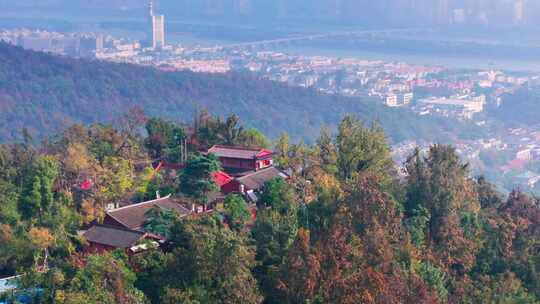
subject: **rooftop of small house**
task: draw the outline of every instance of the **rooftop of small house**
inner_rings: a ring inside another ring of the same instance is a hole
[[[233,146],[217,145],[213,145],[207,152],[209,154],[213,154],[219,157],[227,158],[244,159],[248,160],[265,159],[270,157],[274,155],[274,152],[270,150],[262,148],[245,147]]]
[[[146,215],[147,211],[155,207],[170,209],[174,211],[181,217],[189,215],[191,211],[183,206],[181,203],[175,200],[169,195],[168,196],[154,200],[130,205],[120,208],[108,211],[106,214],[125,227],[131,229],[140,230],[143,226],[146,219]]]
[[[261,189],[265,183],[273,179],[278,178],[288,178],[288,176],[284,173],[278,169],[274,167],[270,167],[265,169],[264,169],[247,174],[237,178],[237,181],[249,189]]]
[[[220,187],[221,187],[232,181],[234,178],[225,172],[223,171],[219,171],[212,173],[212,177],[215,183]]]
[[[146,233],[139,231],[132,230],[118,227],[103,225],[94,225],[87,231],[82,236],[89,242],[108,246],[116,248],[129,248],[137,244],[141,240],[145,237]]]

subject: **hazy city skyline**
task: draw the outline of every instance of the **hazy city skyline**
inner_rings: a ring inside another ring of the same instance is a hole
[[[397,26],[426,25],[442,26],[451,25],[479,25],[491,27],[505,27],[535,25],[539,23],[540,3],[529,0],[383,0],[376,1],[362,0],[278,0],[272,1],[264,0],[155,0],[156,7],[163,11],[172,18],[236,18],[240,21],[244,18],[257,22],[285,20],[291,20],[303,22],[329,22],[343,24],[378,25]],[[29,7],[57,8],[69,10],[102,9],[109,13],[115,10],[127,11],[146,9],[149,2],[142,0],[117,0],[107,1],[103,0],[83,1],[49,0],[43,1],[26,0],[15,3],[5,3],[0,5],[10,9]]]

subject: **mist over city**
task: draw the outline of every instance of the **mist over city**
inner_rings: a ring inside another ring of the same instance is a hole
[[[498,28],[522,26],[533,26],[539,23],[540,2],[529,0],[383,0],[377,1],[359,0],[235,0],[158,0],[155,5],[175,17],[208,18],[227,18],[241,22],[243,18],[260,23],[284,20],[305,23],[323,22],[341,24],[392,26],[425,26],[471,25]],[[105,14],[117,11],[133,12],[147,7],[147,3],[139,0],[93,1],[46,0],[42,1],[25,0],[12,2],[6,1],[1,5],[5,8],[34,9],[52,9],[68,12],[80,13],[89,9]]]
[[[0,0],[0,304],[26,303],[99,304],[277,304],[354,303],[379,304],[540,303],[540,0]]]

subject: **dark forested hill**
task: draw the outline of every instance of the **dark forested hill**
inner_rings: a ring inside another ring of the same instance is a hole
[[[500,107],[496,109],[491,110],[490,115],[497,120],[498,123],[508,127],[517,127],[535,125],[539,123],[540,107],[540,89],[536,86],[531,88],[524,88],[512,94],[508,94],[504,96]]]
[[[258,128],[273,137],[285,129],[293,138],[313,139],[322,125],[334,126],[347,113],[353,113],[366,122],[379,121],[393,142],[408,138],[443,139],[447,136],[461,133],[465,126],[441,119],[421,117],[400,109],[390,109],[372,102],[338,96],[322,95],[312,90],[289,87],[283,84],[260,79],[253,75],[245,73],[231,73],[224,75],[211,75],[186,72],[162,72],[152,68],[131,65],[79,60],[28,51],[0,43],[0,142],[18,138],[21,130],[24,126],[37,138],[56,132],[74,122],[90,123],[112,121],[132,106],[140,106],[150,115],[163,117],[174,120],[189,120],[198,109],[205,108],[216,115],[239,114],[247,125]]]

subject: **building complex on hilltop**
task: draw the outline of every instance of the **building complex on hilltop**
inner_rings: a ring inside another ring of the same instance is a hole
[[[260,148],[214,145],[203,154],[213,154],[219,158],[223,170],[214,172],[211,177],[219,188],[219,192],[208,194],[207,198],[208,204],[202,205],[186,197],[173,198],[170,194],[164,197],[159,197],[154,200],[127,205],[122,207],[117,203],[108,204],[103,223],[96,223],[83,233],[83,238],[87,241],[83,251],[88,254],[108,252],[117,249],[125,250],[129,256],[151,248],[160,247],[166,243],[166,237],[147,232],[145,226],[149,212],[153,209],[169,210],[175,213],[178,218],[194,215],[203,215],[214,211],[215,206],[228,194],[237,194],[244,198],[247,204],[253,204],[259,202],[259,195],[263,190],[266,183],[277,178],[287,179],[289,176],[274,166],[273,157],[275,153],[269,150]],[[165,165],[161,163],[156,167],[156,171],[163,170],[182,170],[183,165]]]

